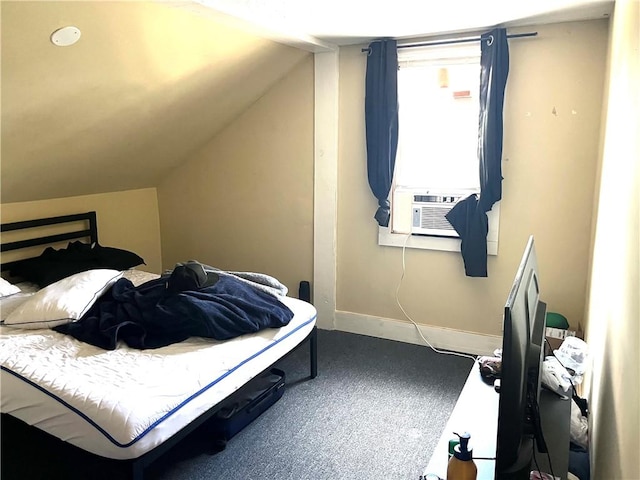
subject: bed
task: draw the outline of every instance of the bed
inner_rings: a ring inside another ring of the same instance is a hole
[[[273,364],[305,343],[309,344],[310,378],[317,376],[316,309],[307,301],[286,296],[278,298],[294,315],[283,327],[265,329],[223,341],[197,337],[157,348],[141,350],[120,342],[115,350],[105,350],[47,327],[26,329],[0,325],[1,408],[3,419],[10,417],[81,449],[93,457],[126,464],[129,478],[143,479],[145,468],[213,416],[223,400],[252,379],[271,368]],[[2,253],[80,239],[88,240],[92,244],[98,244],[96,212],[78,214],[2,224]],[[53,226],[62,229],[67,224],[72,230],[5,242],[8,231],[35,231]],[[126,270],[123,276],[136,286],[149,284],[159,276],[140,270]],[[35,295],[38,290],[31,285],[21,283],[22,290],[15,295]],[[21,259],[3,263],[3,271],[9,270]]]

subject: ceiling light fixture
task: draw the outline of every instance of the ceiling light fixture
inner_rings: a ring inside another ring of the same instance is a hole
[[[50,38],[52,43],[57,46],[69,46],[75,44],[79,39],[81,35],[80,31],[77,27],[73,26],[67,26],[57,30],[53,32]]]

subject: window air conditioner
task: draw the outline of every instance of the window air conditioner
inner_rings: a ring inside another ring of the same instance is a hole
[[[468,194],[454,193],[442,193],[434,194],[429,192],[427,193],[413,193],[412,210],[412,218],[411,233],[416,234],[431,235],[453,237],[459,237],[453,226],[449,222],[445,216],[456,204],[460,200]]]
[[[472,189],[440,190],[428,189],[419,189],[407,187],[397,187],[393,190],[392,233],[438,236],[460,238],[452,225],[448,221],[445,216],[460,200],[477,192]]]

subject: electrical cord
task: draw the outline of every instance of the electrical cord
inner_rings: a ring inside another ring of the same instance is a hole
[[[538,424],[539,429],[540,439],[543,449],[542,451],[546,453],[548,461],[550,472],[554,479],[556,478],[554,473],[550,454],[544,439],[544,434],[542,430],[542,425]],[[538,402],[534,395],[532,401],[533,414],[534,418],[540,419],[541,417]],[[534,436],[534,441],[532,445],[532,450],[535,466],[539,474],[540,472],[535,452],[538,440],[538,436]]]
[[[532,444],[532,454],[536,471],[539,473],[537,474],[541,474],[540,468],[537,459],[535,449],[535,444],[536,443]]]
[[[395,294],[396,302],[404,315],[415,327],[417,332],[423,341],[436,353],[457,356],[470,359],[474,361],[474,363],[478,361],[478,357],[467,354],[442,350],[435,347],[426,339],[417,323],[410,317],[401,304],[399,297],[399,292],[405,275],[406,269],[405,252],[407,243],[412,234],[408,234],[403,244],[402,253],[402,274],[397,286]]]
[[[536,471],[537,471],[540,477],[542,477],[543,473],[540,469],[537,459],[536,454],[536,452],[535,441],[532,445],[532,453]],[[554,479],[558,478],[555,475],[553,470],[551,458],[549,452],[546,453],[549,465],[550,473]]]

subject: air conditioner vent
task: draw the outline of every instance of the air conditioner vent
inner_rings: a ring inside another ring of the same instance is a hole
[[[446,217],[450,210],[468,193],[452,192],[441,192],[434,194],[430,192],[413,194],[412,211],[412,224],[411,233],[416,234],[455,237],[459,237],[453,226],[449,222]]]
[[[420,207],[421,212],[420,227],[427,229],[440,229],[453,230],[452,226],[445,216],[451,209],[451,207],[445,209],[434,207],[424,207]]]

